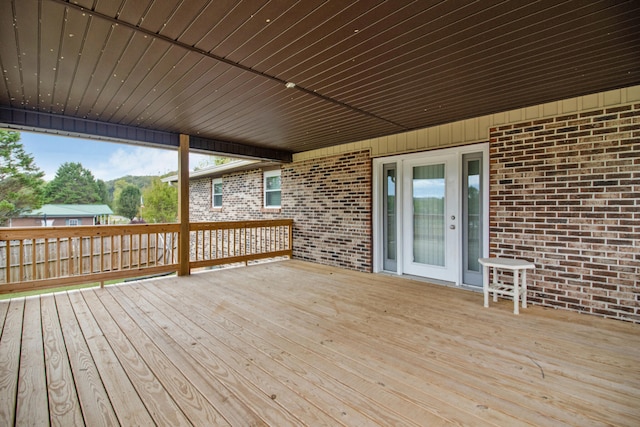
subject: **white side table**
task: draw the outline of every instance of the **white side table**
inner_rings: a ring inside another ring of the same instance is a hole
[[[497,301],[498,295],[513,297],[514,305],[514,314],[519,314],[519,298],[521,298],[523,308],[527,307],[527,293],[526,270],[535,268],[535,264],[527,261],[517,259],[497,258],[481,258],[477,261],[484,267],[483,278],[484,308],[489,306],[489,293],[492,293],[494,302]],[[513,284],[498,281],[497,269],[513,271]],[[493,280],[489,283],[489,270],[490,266],[493,270]],[[521,281],[519,280],[521,275]]]

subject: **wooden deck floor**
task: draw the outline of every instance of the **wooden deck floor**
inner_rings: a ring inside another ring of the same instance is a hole
[[[381,275],[362,274],[298,261],[287,261],[205,273],[183,278],[164,278],[96,289],[0,302],[0,425],[113,425],[354,426],[432,426],[453,424],[469,426],[557,426],[640,425],[640,326],[532,306],[514,317],[509,300],[482,308],[482,294]]]

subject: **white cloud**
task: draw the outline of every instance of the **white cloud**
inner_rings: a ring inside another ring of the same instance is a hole
[[[65,137],[38,133],[25,132],[21,134],[21,139],[26,151],[34,156],[36,165],[45,173],[44,179],[48,181],[52,180],[60,166],[66,162],[74,162],[81,163],[83,167],[91,171],[96,179],[108,181],[128,175],[150,175],[155,176],[178,170],[178,154],[177,149],[161,149],[125,144]],[[190,153],[190,166],[191,170],[210,156],[200,154]]]
[[[122,177],[128,175],[138,176],[153,175],[157,176],[178,170],[178,155],[177,151],[169,150],[155,149],[143,147],[126,146],[128,147],[118,147],[104,162],[100,162],[91,169],[96,179],[101,179],[107,181]],[[191,153],[190,156],[190,168],[191,170],[200,163],[203,158],[207,158],[208,156]]]

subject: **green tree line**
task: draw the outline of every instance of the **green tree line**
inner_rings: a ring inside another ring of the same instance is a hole
[[[159,177],[147,176],[127,176],[107,182],[95,178],[91,171],[83,167],[81,163],[69,162],[62,164],[58,169],[54,178],[48,183],[43,180],[44,174],[36,165],[33,156],[25,152],[24,148],[20,141],[20,133],[15,131],[0,130],[0,226],[5,226],[9,219],[39,208],[44,204],[108,204],[114,212],[131,220],[135,218],[145,222],[175,222],[177,218],[177,189],[162,183]]]

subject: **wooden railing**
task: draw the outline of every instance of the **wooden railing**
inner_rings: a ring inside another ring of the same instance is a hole
[[[55,227],[13,228],[0,228],[0,293],[8,293],[27,290],[140,276],[175,271],[178,260],[177,245],[179,224],[150,224],[143,225]]]
[[[250,261],[260,259],[292,255],[293,229],[293,220],[289,219],[278,220],[239,221],[231,222],[199,222],[190,224],[190,267],[195,268]]]
[[[138,277],[177,271],[179,264],[178,241],[180,237],[180,224],[145,224],[143,225],[56,227],[0,228],[0,294],[125,278]],[[282,256],[291,256],[293,220],[275,220],[271,221],[254,221],[191,223],[189,269]]]

